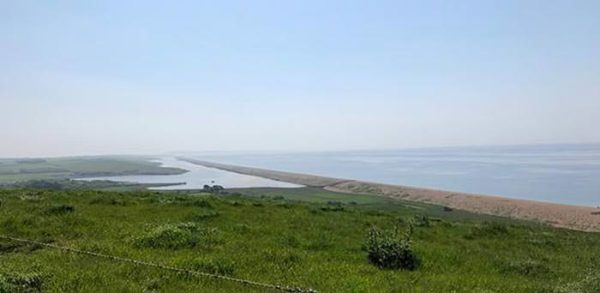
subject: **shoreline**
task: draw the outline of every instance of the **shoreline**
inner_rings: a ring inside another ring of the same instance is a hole
[[[536,221],[558,227],[591,232],[600,232],[600,208],[589,207],[501,197],[441,190],[371,182],[281,171],[217,163],[182,157],[178,157],[177,159],[206,167],[242,174],[255,176],[313,187],[317,187],[336,192],[365,194],[445,206],[456,209],[464,210],[477,213],[500,216],[524,220]]]

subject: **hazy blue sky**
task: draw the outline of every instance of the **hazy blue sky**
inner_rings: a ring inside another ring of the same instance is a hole
[[[0,157],[116,153],[153,153],[178,150],[309,150],[364,149],[461,145],[600,142],[600,9],[600,1],[235,1],[0,1]]]

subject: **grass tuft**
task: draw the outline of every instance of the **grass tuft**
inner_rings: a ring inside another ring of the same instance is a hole
[[[43,278],[38,274],[30,274],[12,273],[8,274],[2,273],[0,275],[0,292],[42,292]]]
[[[195,223],[183,223],[179,224],[167,224],[161,225],[153,229],[144,235],[135,239],[134,241],[135,245],[139,247],[172,249],[191,248],[200,244],[211,245],[218,242],[216,228],[208,228],[200,226]]]
[[[229,276],[233,276],[235,269],[235,262],[228,259],[220,258],[209,258],[204,257],[195,259],[188,265],[192,270],[214,274]]]

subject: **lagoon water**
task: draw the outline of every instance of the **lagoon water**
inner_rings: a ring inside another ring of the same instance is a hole
[[[385,183],[434,188],[448,190],[570,204],[593,206],[600,206],[600,145],[539,145],[535,146],[469,147],[414,149],[383,151],[365,151],[285,154],[217,154],[213,153],[195,154],[194,158],[218,162],[263,168]]]
[[[286,188],[301,187],[300,185],[277,181],[254,176],[244,175],[201,166],[178,160],[172,157],[165,157],[155,161],[159,162],[165,167],[175,167],[188,170],[187,173],[176,175],[143,175],[121,176],[110,176],[86,178],[77,179],[86,181],[97,180],[107,180],[123,182],[146,183],[184,183],[186,184],[158,187],[153,187],[152,190],[171,190],[194,189],[202,189],[205,184],[212,185],[216,184],[229,188],[262,187],[282,187]]]

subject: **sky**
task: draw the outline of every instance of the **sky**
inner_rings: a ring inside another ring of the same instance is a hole
[[[413,147],[571,143],[600,143],[600,9],[600,1],[262,1],[0,1],[0,157],[118,154],[152,154],[177,151],[300,151],[382,149]]]

